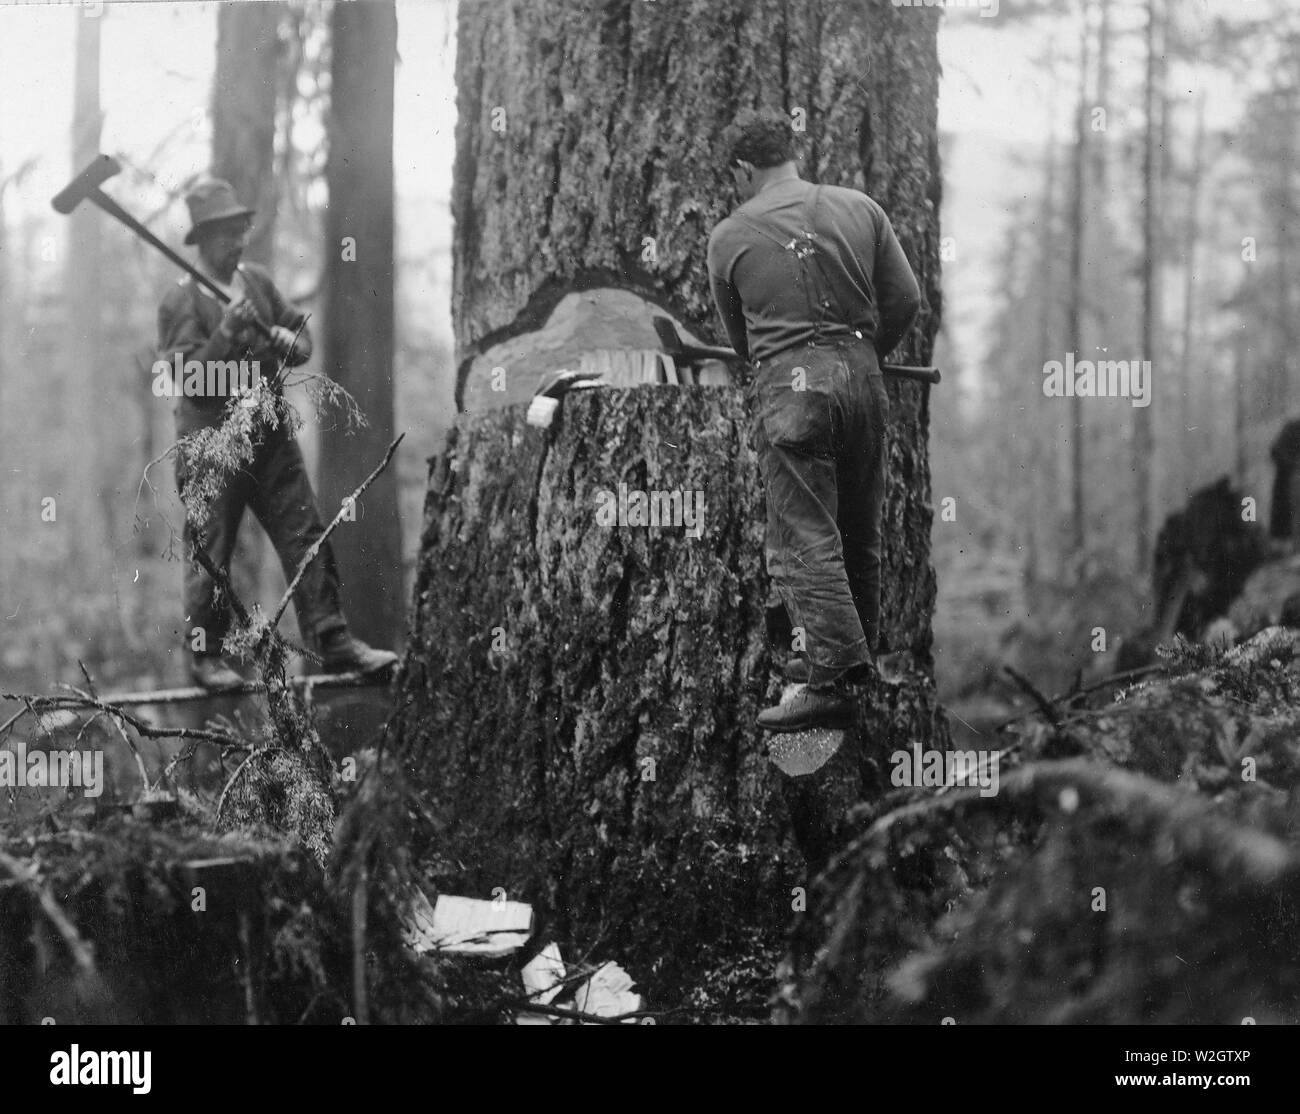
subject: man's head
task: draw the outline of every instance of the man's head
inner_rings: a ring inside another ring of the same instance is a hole
[[[784,178],[794,174],[794,138],[789,117],[775,110],[761,109],[742,112],[723,134],[723,152],[742,201],[750,199],[774,171]]]
[[[219,277],[226,280],[233,274],[246,247],[255,211],[240,204],[230,184],[220,179],[209,178],[197,182],[185,197],[193,225],[185,240],[186,244],[197,244],[202,261]]]

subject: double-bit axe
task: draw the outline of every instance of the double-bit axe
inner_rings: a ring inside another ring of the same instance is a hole
[[[162,241],[99,188],[103,182],[120,172],[122,168],[117,159],[109,155],[100,154],[52,199],[52,207],[61,214],[69,215],[82,200],[88,200],[110,216],[116,219],[146,243],[155,248],[212,294],[224,305],[231,302],[230,296],[215,283]],[[251,325],[267,339],[272,340],[271,329],[259,319],[253,317]]]
[[[664,316],[653,316],[652,322],[663,349],[666,354],[685,364],[697,364],[706,360],[735,360],[739,355],[732,349],[727,347],[689,344],[685,342],[672,321]],[[941,379],[940,371],[932,367],[920,367],[890,364],[881,364],[884,374],[936,385]]]

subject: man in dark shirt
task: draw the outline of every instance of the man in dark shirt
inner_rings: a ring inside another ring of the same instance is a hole
[[[807,685],[791,701],[758,714],[759,725],[778,732],[849,725],[853,708],[846,686],[870,674],[879,631],[881,524],[885,480],[888,403],[879,362],[906,334],[920,307],[919,287],[886,214],[875,201],[854,189],[810,184],[798,178],[789,119],[777,113],[754,113],[736,123],[725,138],[728,160],[744,203],[711,232],[707,262],[714,299],[733,347],[756,368],[749,394],[755,424],[754,438],[767,495],[766,566],[806,652]]]
[[[207,369],[233,360],[269,379],[283,362],[295,367],[309,360],[312,346],[304,315],[285,300],[264,268],[240,262],[254,212],[238,203],[230,184],[216,178],[197,183],[186,199],[193,225],[185,243],[198,245],[198,268],[233,299],[226,307],[190,277],[170,289],[159,310],[160,357],[180,369],[193,360]],[[250,508],[271,539],[288,579],[324,531],[299,446],[291,431],[283,424],[263,434],[249,466],[230,477],[215,499],[199,541],[216,566],[225,569],[232,555],[243,510]],[[335,561],[327,541],[295,590],[294,602],[304,643],[316,643],[328,672],[370,672],[386,669],[397,661],[393,652],[373,649],[351,635],[341,609]],[[240,685],[243,679],[221,659],[221,646],[230,622],[228,606],[217,607],[212,579],[195,563],[185,566],[184,591],[192,676],[202,686],[217,689]],[[228,377],[198,376],[190,383],[175,383],[177,436],[221,425],[232,395]],[[268,340],[251,325],[256,318],[269,328],[272,339]],[[187,550],[195,536],[187,516],[184,533]],[[183,463],[176,472],[182,492],[188,479]]]

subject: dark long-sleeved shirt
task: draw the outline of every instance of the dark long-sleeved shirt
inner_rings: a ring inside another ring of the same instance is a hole
[[[218,330],[225,308],[212,294],[187,277],[172,287],[163,300],[158,313],[159,357],[170,363],[179,351],[182,365],[190,359],[201,362],[235,360],[258,361],[261,372],[268,377],[279,366],[279,359],[267,340],[250,328],[231,341]],[[285,299],[266,270],[255,263],[240,264],[244,288],[260,319],[268,325],[280,325],[296,332],[303,327],[289,365],[298,366],[310,358],[311,340],[304,315]],[[227,399],[218,396],[211,398],[194,398],[185,400],[201,408],[221,410]]]
[[[882,357],[899,344],[920,309],[920,289],[887,215],[877,202],[859,191],[830,185],[818,186],[792,177],[766,187],[715,227],[708,242],[708,267],[714,300],[733,348],[752,363],[805,343],[860,333]]]

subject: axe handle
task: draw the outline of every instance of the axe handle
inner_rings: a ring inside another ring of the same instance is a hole
[[[941,374],[937,368],[929,367],[919,367],[890,364],[882,364],[881,367],[884,374],[931,384],[938,384],[941,380]]]
[[[87,195],[88,199],[109,215],[116,219],[178,266],[226,306],[232,300],[220,287],[172,249],[101,190],[96,188]],[[267,340],[272,340],[271,329],[255,316],[252,322],[253,327]]]

